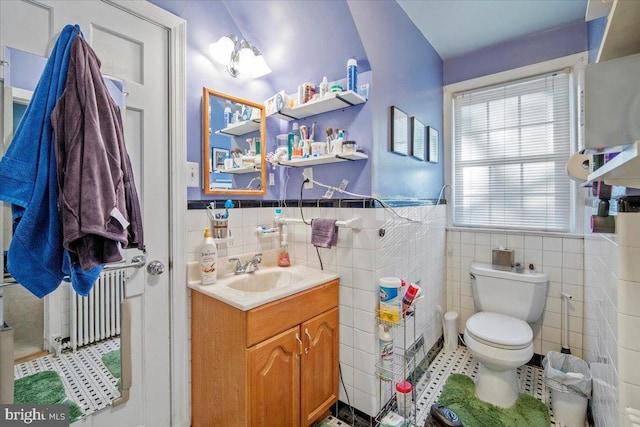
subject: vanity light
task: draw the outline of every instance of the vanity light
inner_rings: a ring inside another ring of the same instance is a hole
[[[211,44],[209,47],[210,54],[215,61],[226,66],[231,76],[236,77],[241,75],[255,78],[263,76],[271,72],[264,58],[255,46],[243,39],[239,44],[236,35],[225,35],[216,42]]]

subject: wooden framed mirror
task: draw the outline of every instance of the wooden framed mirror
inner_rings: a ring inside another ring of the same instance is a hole
[[[206,195],[264,195],[266,191],[266,162],[265,157],[266,141],[265,109],[263,105],[203,87],[202,127],[203,141],[203,190]]]

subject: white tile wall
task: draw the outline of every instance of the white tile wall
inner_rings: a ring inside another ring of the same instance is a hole
[[[585,356],[591,367],[594,385],[592,407],[597,426],[631,426],[624,412],[627,407],[640,408],[640,377],[637,367],[640,362],[640,347],[638,337],[640,326],[640,277],[638,273],[640,242],[640,215],[632,213],[619,213],[616,219],[616,235],[587,235],[585,239],[585,316],[584,339]]]
[[[378,305],[378,279],[387,276],[401,277],[414,282],[419,281],[424,297],[417,305],[415,320],[407,324],[407,347],[420,336],[424,336],[426,350],[434,345],[442,333],[440,318],[436,314],[438,305],[445,306],[445,228],[446,206],[422,206],[397,209],[398,213],[418,221],[414,223],[396,219],[383,209],[333,208],[303,208],[305,219],[319,217],[343,220],[359,217],[364,221],[362,230],[339,229],[338,245],[331,249],[320,249],[324,269],[340,274],[340,361],[348,398],[340,386],[340,400],[351,404],[364,413],[374,416],[390,396],[383,383],[382,388],[375,374],[375,365],[379,356],[375,311]],[[230,245],[219,245],[219,257],[259,252],[277,248],[277,238],[257,238],[256,226],[272,224],[275,208],[231,209],[229,225],[234,239]],[[302,225],[289,225],[287,229],[291,263],[321,268],[315,249],[311,244],[310,226]],[[205,210],[188,210],[187,215],[187,247],[186,262],[195,262],[203,231],[208,224]],[[401,327],[394,329],[395,346],[405,345]],[[287,217],[300,218],[300,208],[284,208],[283,212]],[[379,237],[378,230],[384,226],[385,236]]]
[[[463,332],[466,321],[475,311],[473,296],[469,274],[469,266],[472,261],[491,263],[491,250],[501,246],[514,250],[514,261],[519,262],[526,266],[533,264],[537,270],[549,274],[549,284],[546,303],[542,318],[532,325],[534,333],[534,353],[544,355],[549,351],[560,351],[562,346],[562,301],[560,297],[560,291],[570,294],[573,298],[569,303],[569,344],[572,354],[582,358],[583,350],[583,303],[584,299],[583,254],[583,236],[517,232],[506,232],[452,229],[447,231],[447,310],[459,312],[459,331]]]

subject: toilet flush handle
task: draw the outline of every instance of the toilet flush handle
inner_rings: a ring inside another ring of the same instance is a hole
[[[469,273],[470,279],[472,280],[476,280],[476,278],[474,274],[473,273]]]

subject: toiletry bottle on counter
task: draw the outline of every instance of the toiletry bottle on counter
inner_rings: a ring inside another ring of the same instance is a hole
[[[205,228],[203,244],[201,245],[200,256],[201,284],[204,285],[209,285],[215,283],[217,279],[217,262],[218,258],[217,253],[217,246],[211,235],[209,228]]]
[[[357,60],[352,58],[348,60],[347,65],[347,78],[348,82],[347,86],[347,90],[349,90],[357,93],[357,87],[358,89],[357,80]]]
[[[279,253],[277,265],[281,267],[289,267],[291,264],[289,252],[288,253],[287,235],[285,232],[282,236],[282,240],[280,248],[280,253]]]

